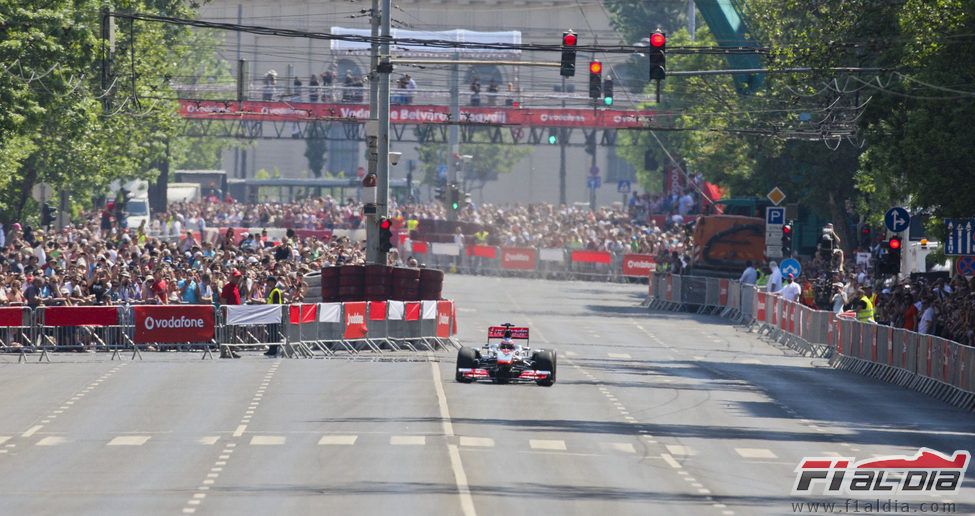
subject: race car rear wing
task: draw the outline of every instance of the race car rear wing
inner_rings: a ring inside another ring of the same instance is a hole
[[[488,328],[488,339],[495,338],[503,338],[505,330],[510,330],[512,339],[516,339],[529,340],[529,327],[509,327],[499,326],[497,327],[493,326]]]

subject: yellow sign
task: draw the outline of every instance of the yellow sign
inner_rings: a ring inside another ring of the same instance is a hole
[[[787,196],[778,187],[774,187],[767,195],[767,197],[774,205],[778,206]]]

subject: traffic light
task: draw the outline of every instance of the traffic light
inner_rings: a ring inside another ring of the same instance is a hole
[[[871,245],[871,229],[867,226],[862,226],[860,233],[860,247],[867,250]]]
[[[783,255],[791,255],[792,247],[793,226],[791,220],[782,226],[782,245]]]
[[[666,76],[666,34],[658,30],[650,36],[649,62],[650,66],[649,71],[649,76],[651,80],[663,80]]]
[[[392,226],[392,221],[389,219],[384,217],[379,220],[379,247],[380,253],[388,253],[392,247],[392,239],[393,235],[391,230]]]
[[[550,128],[548,140],[548,143],[553,145],[558,143],[558,132],[557,128]]]
[[[884,254],[879,259],[877,265],[877,272],[881,274],[891,275],[900,273],[902,241],[897,237],[892,237],[882,242]]]
[[[449,193],[448,198],[448,208],[455,211],[461,209],[460,198],[461,193],[457,185],[450,185]]]
[[[435,189],[435,198],[437,201],[446,202],[446,188],[442,185],[438,185]]]
[[[577,35],[570,30],[562,33],[562,52],[560,70],[560,75],[564,77],[574,77],[575,70]]]
[[[603,90],[604,104],[608,106],[612,105],[614,100],[613,97],[613,81],[611,77],[607,77],[603,82]]]
[[[590,74],[589,89],[589,96],[594,99],[597,99],[601,97],[602,80],[601,79],[602,66],[600,62],[596,61],[591,61],[589,67]]]
[[[43,204],[41,212],[41,226],[49,226],[55,222],[56,218],[57,208],[50,204]]]
[[[595,131],[591,134],[586,136],[585,147],[585,152],[591,155],[596,152],[596,142]]]

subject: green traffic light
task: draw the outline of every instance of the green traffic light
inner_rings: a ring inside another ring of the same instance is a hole
[[[455,203],[452,204],[452,208],[453,210],[457,210],[459,208],[459,204],[455,202]]]
[[[556,144],[557,142],[557,137],[553,135],[550,135],[548,140],[550,144]]]
[[[604,101],[605,105],[612,105],[613,103],[613,97],[610,97],[608,96],[604,98]]]

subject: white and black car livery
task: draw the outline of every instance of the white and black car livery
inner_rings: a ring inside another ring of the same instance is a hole
[[[497,383],[524,382],[533,381],[542,386],[552,386],[556,380],[557,354],[555,350],[532,350],[528,344],[529,338],[529,327],[515,327],[508,322],[500,326],[489,327],[487,342],[482,348],[466,347],[458,351],[456,370],[456,381],[464,383],[468,383],[479,380],[491,380]],[[524,340],[524,346],[515,342]],[[492,339],[499,339],[492,343]]]

